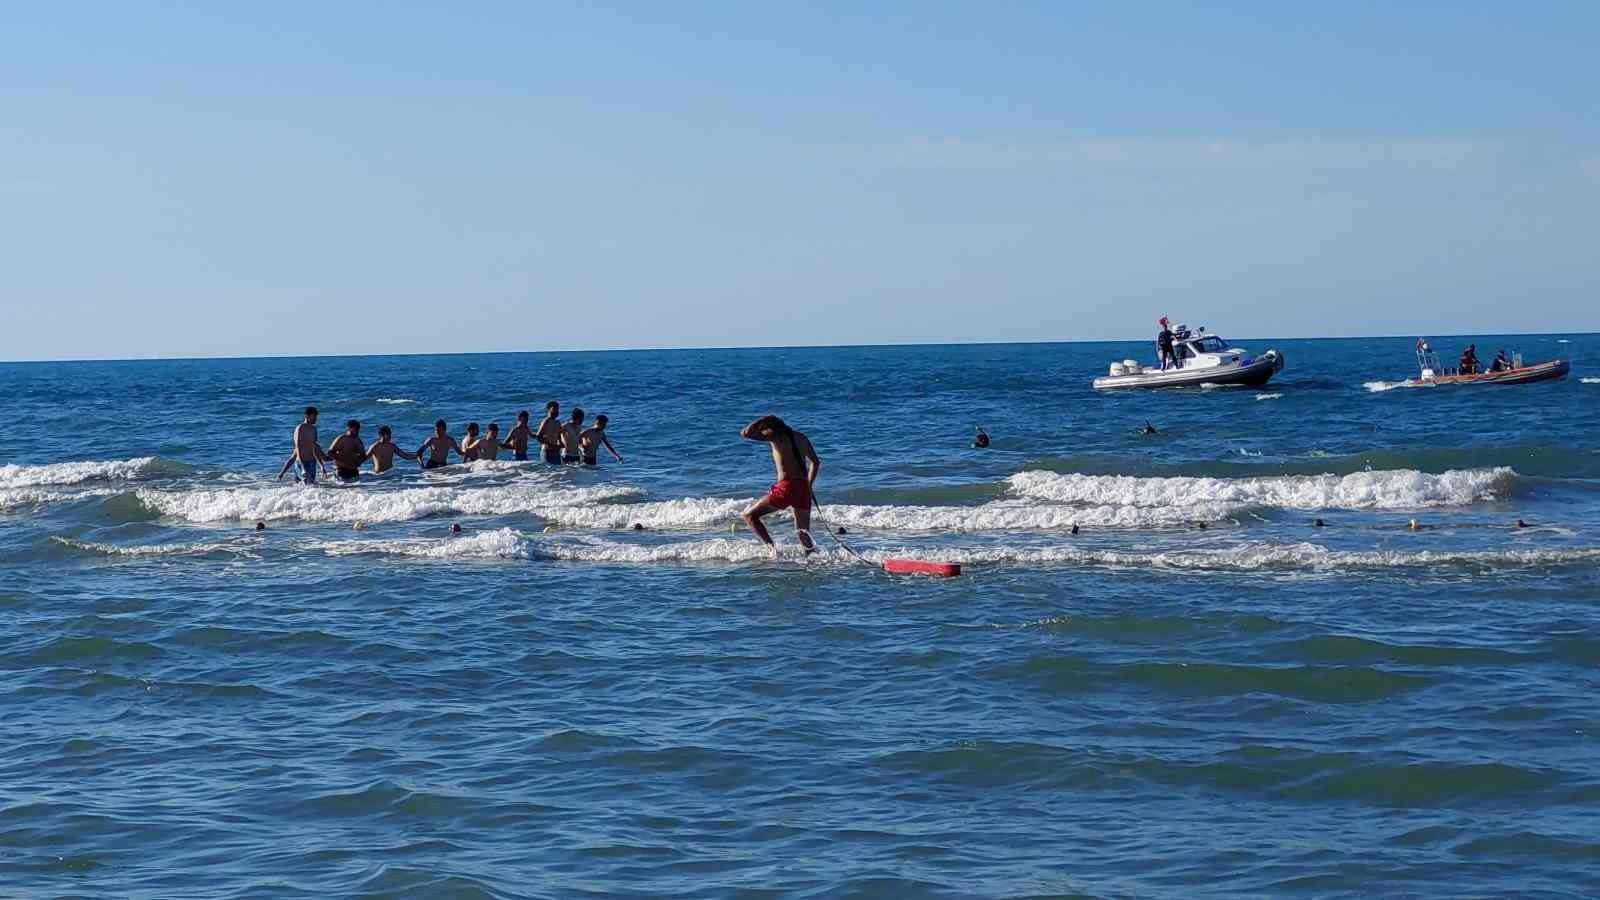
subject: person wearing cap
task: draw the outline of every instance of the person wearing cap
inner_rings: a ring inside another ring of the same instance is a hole
[[[1157,321],[1161,328],[1157,338],[1158,358],[1162,372],[1168,369],[1170,363],[1176,368],[1176,360],[1173,353],[1173,334],[1169,327],[1169,319],[1164,316]]]
[[[1479,370],[1479,363],[1475,351],[1475,344],[1469,344],[1462,354],[1459,361],[1459,370],[1460,374],[1467,375],[1477,374]]]

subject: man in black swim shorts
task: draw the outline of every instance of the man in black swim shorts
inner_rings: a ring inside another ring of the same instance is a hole
[[[367,450],[360,437],[360,421],[352,419],[348,421],[346,431],[335,438],[327,450],[327,455],[335,462],[335,474],[341,482],[354,482],[360,479],[360,467],[366,458]]]
[[[464,458],[462,450],[457,441],[447,433],[447,423],[442,419],[435,422],[435,433],[420,446],[416,455],[422,462],[422,469],[435,469],[445,466],[448,462],[448,456],[451,451]]]

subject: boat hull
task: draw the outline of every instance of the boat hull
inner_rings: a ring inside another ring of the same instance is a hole
[[[1191,370],[1179,369],[1162,372],[1147,372],[1135,375],[1107,376],[1094,379],[1093,387],[1099,390],[1145,389],[1196,387],[1207,385],[1233,385],[1258,387],[1267,383],[1284,365],[1284,356],[1276,350],[1269,350],[1245,366],[1219,366]]]
[[[1516,385],[1533,383],[1564,378],[1569,374],[1570,364],[1565,360],[1557,359],[1500,372],[1488,372],[1470,375],[1443,375],[1428,379],[1413,379],[1408,383],[1416,386],[1462,384],[1487,384]]]

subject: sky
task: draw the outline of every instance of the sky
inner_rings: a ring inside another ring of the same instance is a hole
[[[127,358],[1148,338],[1163,313],[1241,337],[1600,331],[1600,52],[1600,3],[1234,3],[918,3],[6,4],[0,22],[0,359]]]

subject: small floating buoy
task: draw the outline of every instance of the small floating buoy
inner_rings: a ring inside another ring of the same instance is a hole
[[[961,568],[959,564],[955,564],[903,559],[888,559],[883,562],[883,568],[888,572],[894,574],[924,574],[939,577],[955,577],[961,575]]]

